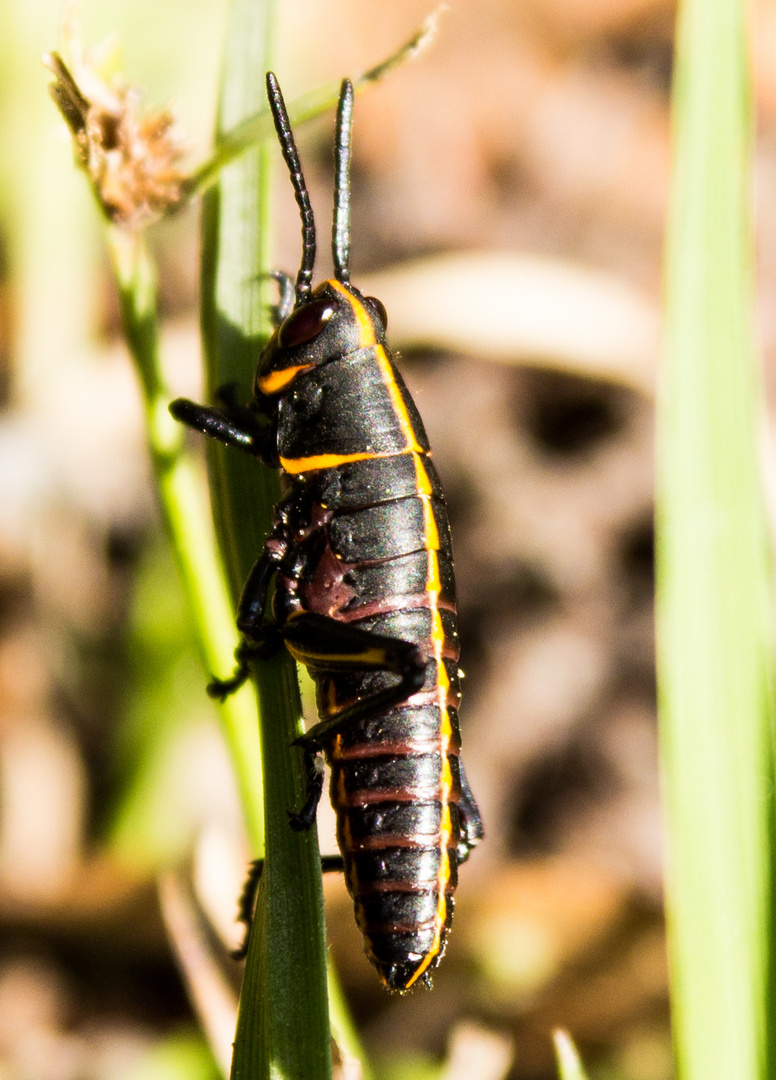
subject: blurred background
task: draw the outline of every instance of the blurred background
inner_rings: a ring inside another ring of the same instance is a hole
[[[465,691],[462,722],[467,771],[483,812],[487,839],[461,873],[454,933],[433,990],[395,999],[382,990],[367,962],[342,880],[326,879],[331,949],[365,1044],[381,1078],[455,1076],[555,1077],[551,1030],[570,1029],[594,1079],[667,1080],[672,1075],[663,926],[653,658],[652,417],[659,333],[661,231],[666,202],[673,4],[655,0],[453,0],[431,48],[356,101],[352,276],[389,309],[389,336],[425,421],[450,505],[458,577]],[[118,303],[91,194],[74,165],[69,136],[48,96],[40,55],[59,45],[60,0],[6,0],[0,12],[0,979],[0,1080],[114,1080],[219,1076],[194,1015],[168,939],[175,913],[203,909],[229,940],[247,852],[235,790],[161,526],[145,450],[139,394],[120,334]],[[81,36],[88,47],[116,35],[127,80],[145,88],[150,105],[173,107],[193,166],[207,157],[227,0],[82,0]],[[373,66],[409,38],[431,9],[431,0],[368,5],[352,0],[285,0],[277,72],[287,97]],[[175,391],[199,395],[196,204],[148,234],[160,271],[165,356]],[[761,293],[772,296],[776,274],[776,3],[759,0],[754,50],[759,128],[756,159]],[[332,116],[298,131],[302,159],[323,235],[330,222]],[[298,212],[278,168],[276,265],[294,272],[299,258]],[[776,347],[774,307],[762,304],[760,331],[767,363]],[[224,960],[227,1012],[241,969]],[[321,849],[335,848],[329,810],[321,816]],[[469,1047],[492,1072],[460,1071]],[[328,272],[324,241],[318,273]]]

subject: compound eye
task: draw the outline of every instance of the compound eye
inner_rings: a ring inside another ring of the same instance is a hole
[[[365,299],[372,305],[381,321],[382,322],[383,330],[387,329],[388,318],[386,309],[383,303],[377,298],[369,296]]]
[[[297,308],[284,320],[279,329],[278,338],[279,345],[284,348],[292,348],[310,341],[320,333],[337,310],[336,301],[322,298],[308,302]]]

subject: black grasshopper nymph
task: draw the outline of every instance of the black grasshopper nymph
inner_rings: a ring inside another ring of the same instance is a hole
[[[452,917],[457,869],[483,834],[480,819],[460,761],[458,641],[455,584],[447,510],[422,421],[387,348],[385,307],[376,299],[363,296],[349,281],[349,171],[353,94],[351,81],[343,81],[337,114],[335,203],[333,237],[334,277],[311,289],[316,240],[313,213],[283,99],[274,74],[267,74],[269,103],[302,217],[303,255],[290,310],[285,312],[258,362],[252,405],[211,408],[178,398],[170,407],[175,418],[282,471],[284,496],[276,508],[271,532],[245,584],[237,615],[243,639],[234,676],[212,686],[218,696],[232,691],[246,679],[250,664],[280,640],[316,683],[319,722],[302,737],[310,779],[307,803],[290,823],[299,829],[312,823],[323,783],[317,760],[322,753],[331,767],[331,791],[346,879],[368,955],[386,986],[401,992],[428,978],[443,954]],[[265,612],[271,580],[275,582],[271,616]]]

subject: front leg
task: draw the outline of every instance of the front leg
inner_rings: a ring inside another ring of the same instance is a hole
[[[270,579],[287,549],[286,526],[282,511],[276,510],[275,524],[262,552],[245,583],[238,610],[238,626],[245,639],[235,651],[237,665],[232,675],[226,679],[212,678],[206,689],[210,696],[223,701],[242,686],[250,674],[250,661],[269,655],[278,647],[278,637],[274,624],[264,623],[263,618]],[[220,388],[217,395],[224,409],[203,406],[184,398],[179,398],[170,403],[169,410],[175,419],[224,444],[249,453],[267,465],[277,465],[276,426],[272,420],[261,422],[253,408],[237,404],[234,383]]]
[[[252,568],[244,584],[239,602],[236,623],[244,639],[235,651],[236,667],[232,675],[225,679],[214,678],[207,686],[207,691],[210,696],[223,701],[242,686],[249,676],[251,662],[271,656],[283,641],[275,623],[265,619],[265,613],[269,588],[274,574],[289,550],[290,540],[285,506],[281,503],[275,510],[275,521],[261,555]]]
[[[248,453],[269,465],[277,465],[276,434],[272,423],[262,423],[248,407],[232,406],[222,409],[201,405],[184,398],[177,398],[169,406],[169,411],[175,419],[223,444]]]

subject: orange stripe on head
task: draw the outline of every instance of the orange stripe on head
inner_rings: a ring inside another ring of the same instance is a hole
[[[262,393],[269,395],[280,393],[284,389],[299,375],[312,368],[314,364],[305,364],[270,372],[258,379],[257,384]]]

